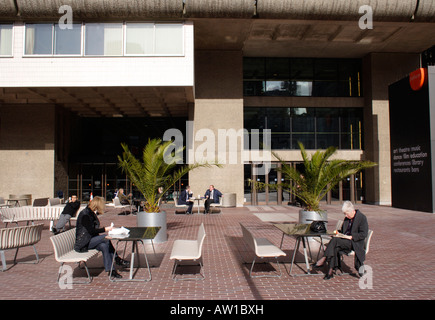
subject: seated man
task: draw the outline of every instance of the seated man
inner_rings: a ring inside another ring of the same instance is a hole
[[[186,214],[192,214],[192,210],[194,202],[191,199],[193,195],[193,192],[191,192],[190,187],[191,186],[186,186],[186,189],[181,192],[179,197],[178,200],[178,204],[184,205],[188,205],[188,210],[187,208]]]
[[[222,195],[222,193],[218,190],[214,188],[214,185],[210,185],[208,190],[205,193],[205,204],[204,202],[205,208],[205,214],[210,213],[210,204],[213,203],[219,203],[219,200]]]
[[[57,222],[56,227],[53,227],[52,230],[54,234],[57,234],[64,231],[66,223],[69,222],[70,219],[76,215],[80,207],[80,201],[77,201],[77,197],[76,195],[72,195],[70,200],[68,201]]]

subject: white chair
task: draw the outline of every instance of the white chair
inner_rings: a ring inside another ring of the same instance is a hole
[[[61,204],[61,200],[58,198],[49,198],[49,205],[52,206],[56,206]]]
[[[188,205],[184,204],[179,204],[178,201],[178,197],[174,197],[174,201],[176,209],[177,208],[181,208],[183,209],[185,214],[186,214],[188,209]]]
[[[76,252],[74,249],[76,238],[76,228],[73,228],[54,236],[50,237],[50,239],[53,245],[55,256],[56,261],[60,262],[61,264],[60,268],[59,268],[57,281],[59,282],[59,279],[62,272],[63,266],[66,263],[77,263],[80,267],[80,263],[83,262],[85,267],[88,278],[87,281],[78,281],[72,283],[78,284],[91,283],[92,281],[86,262],[91,258],[97,255],[98,251],[95,249],[91,249],[86,252]]]
[[[131,215],[132,211],[132,204],[125,205],[121,204],[120,199],[117,197],[116,196],[113,200],[114,209],[115,208],[127,209],[125,211],[130,213]]]
[[[278,257],[287,255],[283,251],[273,244],[268,240],[264,238],[255,238],[251,232],[244,226],[240,223],[242,230],[243,235],[243,239],[254,252],[255,254],[249,274],[251,278],[268,277],[281,277],[281,271],[279,267]],[[275,258],[279,272],[279,274],[274,276],[267,275],[257,276],[253,276],[252,273],[255,263],[257,257],[262,258],[260,259],[267,258]]]
[[[223,197],[220,197],[219,202],[220,203],[211,203],[210,206],[212,208],[219,208],[219,213],[223,212],[222,211],[222,209]]]
[[[199,228],[196,240],[175,240],[172,250],[170,258],[175,260],[173,269],[172,274],[172,280],[177,281],[175,272],[177,268],[178,264],[184,261],[198,261],[200,268],[199,273],[201,277],[189,278],[180,278],[180,280],[201,280],[205,279],[205,275],[200,271],[204,268],[201,260],[202,256],[202,249],[204,240],[206,235],[205,230],[203,222]]]
[[[7,207],[8,207],[8,205],[3,197],[0,197],[0,208]]]

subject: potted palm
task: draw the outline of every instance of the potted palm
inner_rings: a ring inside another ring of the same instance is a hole
[[[190,165],[178,165],[182,162],[184,147],[177,147],[170,141],[162,142],[162,139],[150,139],[145,147],[144,147],[141,160],[136,158],[125,143],[121,144],[123,151],[122,156],[118,156],[118,162],[119,166],[127,175],[145,199],[144,210],[137,213],[137,226],[160,226],[161,228],[153,242],[159,243],[167,241],[166,224],[166,212],[160,209],[161,200],[164,194],[181,178],[190,171],[199,167],[208,167],[212,164],[204,163],[197,163]]]
[[[355,174],[364,169],[378,165],[370,161],[355,161],[336,159],[331,159],[337,149],[336,147],[330,147],[323,151],[319,150],[314,153],[310,156],[305,149],[302,143],[298,142],[303,162],[303,169],[300,171],[294,167],[285,163],[276,153],[272,153],[282,164],[281,171],[289,182],[285,182],[277,184],[267,184],[271,188],[276,188],[280,187],[286,189],[302,202],[303,208],[299,213],[299,223],[308,223],[311,221],[322,220],[327,221],[327,212],[320,210],[320,202],[339,182],[353,174]],[[256,186],[261,188],[266,184],[262,183],[256,183]]]

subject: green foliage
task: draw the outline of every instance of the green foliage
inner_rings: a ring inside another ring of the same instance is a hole
[[[341,181],[351,175],[355,174],[364,169],[378,165],[370,161],[354,161],[335,159],[331,159],[338,148],[330,147],[323,151],[318,150],[313,155],[309,156],[302,143],[299,142],[303,163],[303,170],[301,171],[290,165],[285,163],[277,154],[272,153],[282,164],[281,171],[290,183],[271,184],[267,184],[271,188],[275,189],[279,187],[286,189],[301,200],[304,204],[305,209],[309,211],[319,211],[320,202],[327,194],[331,190]],[[262,183],[255,183],[257,188],[263,188],[266,184]]]
[[[170,141],[162,142],[162,139],[150,139],[145,147],[144,147],[141,160],[136,158],[125,143],[121,144],[123,151],[122,157],[118,155],[118,162],[119,166],[142,194],[145,199],[145,212],[160,212],[160,204],[162,196],[182,177],[192,170],[199,167],[209,167],[213,164],[205,163],[197,163],[190,165],[185,165],[177,164],[182,162],[184,148],[178,148]]]

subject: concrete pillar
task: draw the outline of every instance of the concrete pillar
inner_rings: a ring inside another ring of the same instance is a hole
[[[211,155],[208,160],[220,161],[224,163],[222,168],[202,168],[192,171],[189,175],[189,183],[194,193],[203,195],[210,183],[223,193],[236,193],[237,206],[243,206],[244,190],[244,165],[242,161],[243,139],[243,76],[242,70],[243,58],[241,51],[196,51],[195,56],[195,101],[193,115],[194,124],[193,131],[193,153],[196,161],[200,161]],[[238,139],[230,139],[224,134],[233,135],[239,133]],[[237,160],[231,159],[229,155],[233,149]],[[219,150],[219,145],[227,145],[223,150]]]
[[[54,105],[1,105],[0,110],[0,175],[2,183],[0,185],[0,195],[7,198],[9,194],[32,194],[32,199],[44,197],[52,197],[54,194],[54,182],[55,152],[54,148],[55,142],[55,109]]]

